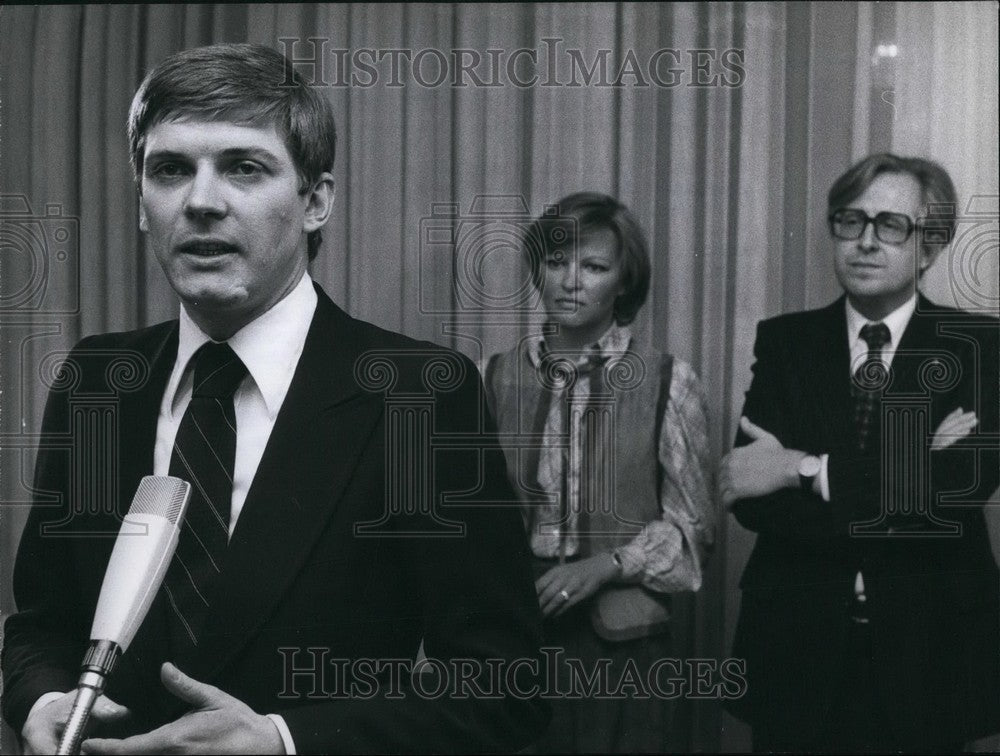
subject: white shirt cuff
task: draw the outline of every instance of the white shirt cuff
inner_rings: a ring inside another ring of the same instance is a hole
[[[50,691],[40,696],[32,706],[28,713],[28,719],[39,710],[56,699],[61,698],[65,693],[57,691]]]
[[[290,731],[285,721],[281,715],[275,714],[266,714],[266,717],[272,721],[278,731],[284,745],[285,753],[291,756],[297,753],[295,747]]]
[[[818,476],[820,493],[824,501],[829,502],[830,500],[830,496],[828,474],[828,454],[823,454],[820,456],[821,462],[821,467]]]

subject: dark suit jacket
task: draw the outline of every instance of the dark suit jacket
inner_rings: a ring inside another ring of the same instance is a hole
[[[920,296],[915,313],[900,340],[882,402],[885,418],[866,457],[856,451],[844,298],[820,310],[780,316],[758,324],[752,384],[746,396],[744,415],[776,436],[786,447],[829,456],[830,502],[795,488],[735,503],[736,520],[759,535],[741,581],[743,596],[733,655],[747,660],[749,686],[745,697],[727,704],[733,712],[776,733],[812,733],[824,722],[831,699],[843,679],[855,575],[860,568],[864,574],[879,698],[898,742],[954,742],[1000,730],[1000,583],[988,540],[982,505],[998,485],[998,379],[998,321],[937,306]],[[929,451],[929,442],[942,419],[957,407],[978,412],[979,424],[972,436],[945,450]],[[750,442],[740,433],[737,446]]]
[[[386,660],[412,660],[423,640],[428,658],[474,660],[536,658],[541,626],[524,533],[474,365],[457,353],[390,333],[348,317],[319,290],[319,302],[300,361],[239,518],[197,655],[179,665],[195,678],[214,684],[262,713],[282,713],[300,752],[514,750],[532,739],[546,722],[547,709],[531,696],[418,695],[387,674]],[[151,474],[158,409],[176,354],[178,329],[175,321],[138,331],[87,338],[76,347],[50,395],[44,420],[44,439],[73,436],[75,455],[42,446],[36,468],[36,500],[21,542],[14,577],[18,612],[7,620],[3,660],[5,717],[19,731],[33,702],[45,691],[74,689],[114,535],[142,475]],[[161,691],[157,667],[170,656],[162,591],[106,691],[111,698],[133,709],[143,730],[178,717],[184,707]],[[104,490],[118,489],[116,512],[99,512],[106,500],[77,501],[105,470]],[[401,425],[417,456],[399,455],[388,418],[409,418]],[[412,512],[386,505],[387,491],[397,492]],[[412,498],[421,488],[432,495],[430,507]],[[385,698],[386,688],[402,688],[402,699]],[[421,429],[434,433],[434,444],[422,440]]]

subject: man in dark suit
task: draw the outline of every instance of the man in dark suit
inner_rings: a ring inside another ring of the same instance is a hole
[[[834,266],[845,295],[826,308],[776,317],[758,324],[753,372],[735,449],[723,461],[720,483],[723,498],[741,524],[758,535],[742,579],[742,606],[732,655],[746,659],[748,690],[728,707],[753,725],[755,751],[949,751],[968,740],[1000,730],[1000,582],[988,541],[983,506],[998,485],[998,320],[934,305],[916,291],[919,278],[954,234],[956,195],[946,171],[929,161],[885,154],[866,157],[837,180],[828,195],[829,223],[835,242]]]
[[[85,753],[195,752],[490,751],[521,748],[541,730],[547,714],[528,684],[537,659],[540,623],[522,528],[475,368],[461,355],[357,322],[334,305],[306,273],[333,202],[334,127],[327,101],[301,81],[281,55],[260,45],[219,45],[175,54],[153,69],[134,98],[128,130],[140,196],[140,225],[182,305],[180,319],[137,331],[86,338],[73,350],[52,386],[42,438],[77,438],[72,457],[43,446],[36,467],[36,501],[22,538],[14,578],[18,611],[5,624],[3,712],[30,752],[52,752],[66,720],[115,534],[142,475],[167,473],[192,481],[194,489],[177,550],[157,599],[92,715],[107,737],[84,741]],[[76,501],[82,480],[109,469],[117,501]],[[422,642],[430,675],[410,673]]]

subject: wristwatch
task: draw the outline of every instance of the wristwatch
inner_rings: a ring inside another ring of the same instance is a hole
[[[624,564],[618,549],[614,549],[611,553],[612,559],[614,562],[618,569],[618,577],[621,578],[624,573]]]
[[[800,486],[803,491],[811,492],[813,489],[813,482],[820,471],[822,466],[821,458],[813,455],[806,455],[799,461],[798,470]]]

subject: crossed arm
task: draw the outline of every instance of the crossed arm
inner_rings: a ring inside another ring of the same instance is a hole
[[[921,483],[901,474],[889,482],[882,479],[889,468],[878,453],[852,456],[841,451],[829,455],[823,473],[815,479],[812,493],[800,489],[797,466],[807,451],[786,447],[781,441],[799,419],[785,415],[795,398],[788,394],[803,388],[790,382],[785,372],[790,358],[783,351],[779,334],[766,331],[762,323],[755,348],[756,361],[735,448],[720,462],[719,495],[741,524],[753,531],[778,533],[794,537],[827,537],[846,534],[851,522],[875,520],[883,509],[882,492],[886,483],[901,497]],[[965,442],[973,432],[989,437],[997,432],[998,418],[997,397],[996,340],[985,332],[975,363],[979,369],[965,379],[982,384],[976,412],[957,405],[939,422],[932,435],[918,442],[928,444],[931,488],[925,494],[930,511],[949,521],[979,516],[975,507],[938,508],[944,492],[961,492],[966,501],[986,500],[998,483],[998,450],[985,451]],[[826,497],[820,476],[826,475]],[[829,450],[809,450],[819,455]]]

